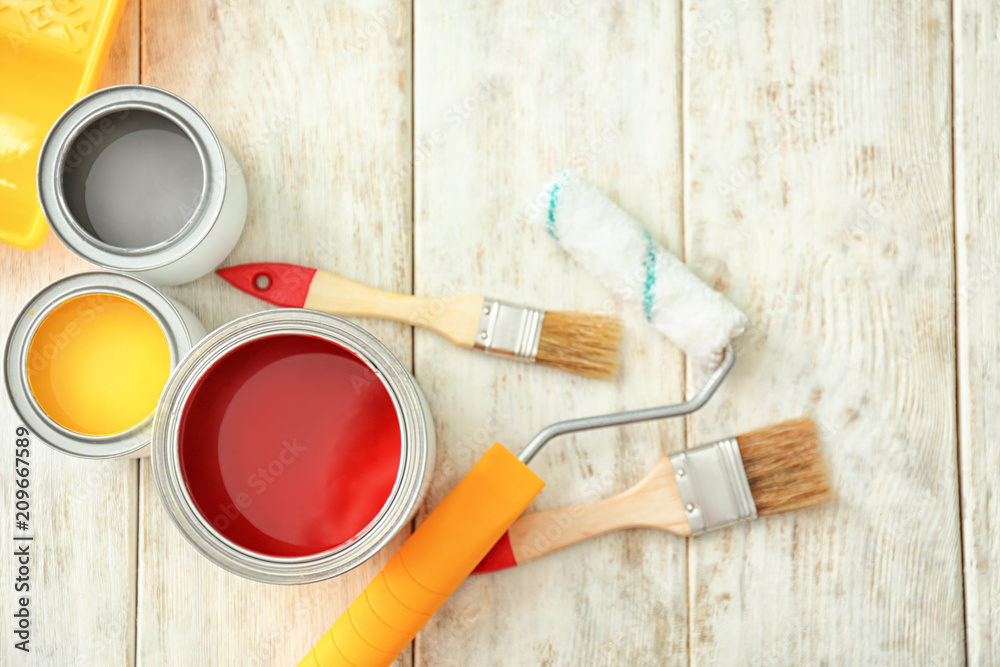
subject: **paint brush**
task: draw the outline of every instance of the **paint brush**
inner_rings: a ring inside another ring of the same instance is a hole
[[[527,362],[536,362],[588,377],[611,379],[617,371],[622,326],[617,319],[601,315],[573,312],[536,310],[474,295],[432,298],[386,292],[320,270],[284,263],[252,263],[221,269],[216,272],[234,287],[278,306],[307,308],[332,314],[387,319],[427,329],[442,336],[456,345]]]
[[[648,527],[662,529],[681,537],[693,536],[740,521],[811,507],[830,500],[833,494],[814,422],[807,417],[766,427],[738,436],[662,458],[642,481],[620,495],[594,503],[520,516],[475,569],[473,573],[484,573],[515,566],[595,536],[629,527]]]
[[[325,665],[348,665],[371,667],[389,667],[404,649],[540,492],[545,483],[527,466],[551,439],[575,432],[651,420],[680,417],[700,409],[716,391],[736,360],[732,344],[727,346],[720,364],[693,397],[680,404],[567,420],[549,425],[537,433],[516,457],[500,443],[494,444],[463,478],[424,519],[382,569],[300,662],[298,667],[319,667]]]

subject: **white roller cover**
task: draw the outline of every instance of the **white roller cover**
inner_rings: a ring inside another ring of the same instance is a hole
[[[744,331],[746,316],[721,294],[704,283],[681,261],[665,249],[633,218],[573,171],[566,171],[555,177],[545,188],[532,208],[532,217],[558,241],[583,268],[595,276],[618,297],[641,308],[647,319],[692,360],[705,367],[713,367],[719,363],[724,349],[732,339]]]

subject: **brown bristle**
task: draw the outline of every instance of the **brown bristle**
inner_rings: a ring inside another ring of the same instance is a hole
[[[584,376],[610,380],[617,373],[619,346],[622,334],[622,326],[619,320],[612,317],[592,314],[560,311],[547,311],[543,321],[536,361],[541,363]]]
[[[766,427],[737,437],[742,459],[758,514],[767,515],[807,508],[830,500],[833,495],[815,424],[811,418],[801,418]]]

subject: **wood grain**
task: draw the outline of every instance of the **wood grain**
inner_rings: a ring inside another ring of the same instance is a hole
[[[717,396],[692,421],[688,442],[703,442],[806,413],[815,416],[832,471],[837,499],[827,508],[769,518],[690,541],[691,664],[963,664],[964,658],[956,451],[949,4],[945,2],[873,5],[868,3],[708,2],[684,5],[685,246],[687,263],[747,311],[753,324],[741,343],[738,363]]]
[[[563,3],[548,7],[520,0],[512,2],[416,3],[414,67],[415,278],[417,294],[452,295],[471,292],[552,310],[616,311],[609,294],[543,232],[527,223],[525,213],[549,176],[572,165],[640,219],[668,247],[680,252],[679,66],[675,48],[679,38],[677,6],[658,3]],[[417,641],[417,662],[423,665],[596,665],[687,664],[687,649],[684,542],[657,530],[611,534],[521,567],[469,579],[429,623]],[[415,332],[416,372],[435,414],[441,455],[427,505],[436,503],[496,439],[517,452],[541,427],[560,419],[675,402],[681,398],[682,368],[680,354],[632,312],[627,312],[622,371],[616,384],[578,378],[550,369],[470,355],[423,331]],[[625,490],[646,474],[664,452],[683,446],[682,424],[664,422],[561,438],[551,442],[531,465],[548,484],[533,509],[540,510],[596,500]]]
[[[323,268],[379,288],[408,293],[411,287],[411,182],[385,177],[410,156],[410,15],[407,3],[388,3],[382,16],[368,3],[186,1],[144,0],[143,5],[142,82],[174,91],[201,111],[243,166],[249,197],[248,225],[229,262],[279,261]],[[256,584],[224,572],[191,548],[166,516],[144,462],[141,483],[141,508],[138,655],[146,665],[295,665],[398,546],[398,541],[373,561],[344,576],[320,584],[300,587]],[[213,275],[168,291],[195,311],[210,328],[266,306]],[[406,364],[411,364],[411,329],[394,323],[362,320]],[[409,664],[408,652],[398,663]]]
[[[29,533],[33,535],[30,590],[31,638],[27,655],[13,647],[12,622],[6,623],[8,632],[0,646],[0,665],[134,665],[137,498],[137,460],[88,461],[65,456],[33,438],[31,462],[31,517]],[[65,275],[94,268],[70,253],[51,232],[41,248],[29,253],[0,245],[0,262],[3,291],[0,301],[0,321],[6,331],[28,298],[47,284]],[[99,87],[136,81],[138,69],[138,0],[128,0]],[[14,545],[9,536],[14,535],[13,498],[14,430],[20,423],[4,391],[0,406],[0,459],[5,466],[0,478],[0,495],[5,510],[0,517],[0,528],[7,544]],[[5,582],[1,606],[7,619],[19,594],[14,591],[15,564],[12,545],[0,562],[0,579]]]
[[[1000,424],[1000,351],[997,346],[999,315],[996,287],[1000,265],[1000,218],[995,184],[1000,173],[1000,133],[997,129],[1000,107],[995,88],[1000,76],[1000,46],[997,41],[1000,13],[996,5],[962,1],[954,2],[954,138],[954,152],[957,297],[959,430],[964,550],[965,608],[968,664],[993,665],[1000,661],[1000,530],[995,523],[1000,511],[997,490],[1000,485],[1000,450],[997,435]]]

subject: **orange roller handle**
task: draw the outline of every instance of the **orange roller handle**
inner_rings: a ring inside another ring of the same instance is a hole
[[[369,585],[351,604],[300,663],[299,667],[377,667],[390,665],[452,593],[470,573],[543,488],[544,482],[512,453],[497,442],[492,447],[415,531]]]

